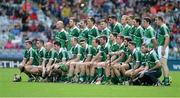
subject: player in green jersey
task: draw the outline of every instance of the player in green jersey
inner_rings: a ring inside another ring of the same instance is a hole
[[[109,16],[108,18],[109,22],[111,25],[112,26],[111,31],[114,32],[121,33],[122,31],[122,24],[121,24],[117,21],[117,17],[115,16]]]
[[[133,78],[134,76],[132,75],[135,75],[135,70],[138,71],[136,70],[140,67],[141,63],[141,51],[136,48],[135,42],[131,41],[128,43],[128,47],[131,52],[130,58],[132,63],[132,65],[130,69],[125,72],[125,76],[128,77],[129,77]],[[138,73],[137,71],[136,74]],[[141,71],[140,69],[139,71]]]
[[[130,26],[129,32],[129,36],[130,36],[132,40],[133,38],[133,37],[136,27],[134,25],[135,21],[134,23],[134,16],[130,15],[129,14],[128,23]]]
[[[150,49],[151,48],[157,49],[157,43],[155,35],[155,32],[153,28],[150,24],[151,24],[151,19],[147,17],[143,19],[143,25],[145,29],[144,34],[144,42],[142,43],[147,43],[145,44],[149,45]]]
[[[65,79],[66,74],[68,71],[68,67],[64,64],[67,62],[68,58],[68,54],[66,49],[62,48],[60,43],[58,42],[54,42],[54,48],[57,53],[56,62],[51,66],[51,70],[50,73],[54,78],[53,82],[54,81],[59,81],[61,78],[61,81],[64,81]]]
[[[67,49],[70,50],[72,46],[71,43],[71,38],[74,37],[79,37],[80,31],[78,27],[76,26],[77,20],[73,17],[71,17],[69,21],[69,27],[68,34],[68,38]]]
[[[91,45],[92,45],[92,41],[94,37],[95,39],[98,35],[99,37],[99,33],[98,29],[95,24],[96,21],[95,20],[93,17],[89,17],[87,20],[87,26],[89,30],[88,35],[88,44]]]
[[[84,39],[88,40],[88,34],[89,30],[86,25],[86,23],[87,25],[86,20],[81,20],[79,24],[80,32],[79,38],[80,36],[80,38],[84,38]]]
[[[29,78],[28,82],[29,81],[32,81],[34,79],[31,73],[31,68],[34,66],[38,66],[39,64],[39,58],[36,51],[32,48],[32,41],[29,41],[29,40],[25,42],[26,51],[25,49],[25,51],[23,60],[19,68],[20,68],[20,73],[24,72]],[[22,80],[15,79],[14,82],[18,82]]]
[[[51,67],[56,61],[57,56],[57,52],[53,49],[53,44],[51,42],[47,42],[45,45],[46,51],[45,56],[42,63],[43,70],[42,74],[43,78],[49,78],[46,76],[50,76]]]
[[[38,40],[36,41],[37,53],[39,57],[39,64],[42,65],[43,57],[44,59],[45,55],[46,50],[44,46],[44,41],[42,40]]]
[[[168,44],[169,46],[170,37],[169,35],[170,31],[166,24],[163,22],[163,18],[159,16],[160,17],[156,17],[155,21],[156,23],[159,27],[158,38],[157,37],[158,41],[158,53],[163,69],[163,73],[164,77],[163,84],[166,86],[170,85],[169,76],[169,71],[167,63],[168,56],[169,50]]]
[[[100,23],[101,31],[99,36],[106,35],[109,39],[110,32],[111,32],[109,28],[107,27],[107,23],[104,19],[100,21]]]
[[[58,54],[56,58],[56,61],[54,65],[52,65],[52,68],[56,70],[61,70],[65,72],[69,71],[67,69],[67,68],[65,69],[67,70],[62,69],[62,67],[61,65],[65,65],[69,58],[68,55],[67,50],[61,47],[61,44],[58,42],[54,42],[54,48],[57,52]],[[68,67],[66,66],[62,66],[65,67]]]
[[[64,29],[64,23],[62,21],[58,21],[56,24],[56,28],[59,30],[55,33],[55,36],[54,41],[60,42],[63,48],[67,47],[66,46],[67,38],[67,33]]]
[[[75,37],[71,38],[72,47],[70,51],[72,56],[71,58],[70,56],[70,60],[65,64],[69,67],[68,80],[67,82],[72,82],[72,78],[74,74],[74,73],[78,73],[77,70],[78,68],[79,70],[79,66],[75,66],[76,64],[76,62],[82,62],[84,58],[83,52],[84,50],[78,43],[78,38]],[[75,71],[77,72],[74,72]]]
[[[133,40],[136,44],[136,48],[139,50],[140,50],[143,40],[144,34],[144,30],[141,26],[141,19],[139,18],[135,18],[134,21],[135,22],[134,26],[136,27],[135,31],[133,35]]]
[[[123,15],[121,19],[121,21],[123,28],[121,34],[124,36],[129,36],[130,24],[129,26],[128,21],[129,17],[127,15]]]

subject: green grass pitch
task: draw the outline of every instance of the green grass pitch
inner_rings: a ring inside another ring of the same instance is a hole
[[[30,83],[26,82],[27,78],[25,74],[22,74],[23,81],[18,83],[16,83],[12,82],[12,80],[14,73],[19,73],[18,69],[12,68],[0,68],[0,97],[7,97],[5,98],[12,97],[18,97],[16,98],[23,97],[29,97],[27,98],[33,97],[31,98],[40,97],[65,97],[88,98],[101,98],[105,97],[107,98],[112,97],[116,97],[129,98],[127,97],[134,98],[138,98],[136,97],[145,98],[159,98],[157,97],[166,98],[170,98],[175,97],[180,98],[180,72],[176,71],[170,73],[172,78],[173,78],[173,83],[171,86],[167,87],[160,86],[158,87],[148,86],[150,87],[144,86],[127,86],[109,85],[105,85],[85,84],[72,84],[56,83],[52,83],[32,82]]]

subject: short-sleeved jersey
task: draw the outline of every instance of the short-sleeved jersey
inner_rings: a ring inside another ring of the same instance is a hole
[[[24,57],[27,61],[26,64],[30,59],[31,57],[33,59],[32,64],[33,65],[39,65],[39,58],[37,52],[31,47],[30,49],[25,51],[24,56]]]
[[[97,50],[91,45],[88,45],[87,43],[85,50],[85,54],[84,55],[86,59],[87,56],[91,56],[92,57],[96,55],[97,54]]]
[[[113,52],[115,52],[119,50],[119,45],[115,42],[116,43],[112,43],[110,47],[110,51]]]
[[[127,59],[126,51],[127,51],[125,46],[124,43],[121,43],[119,46],[119,51],[120,53],[123,52],[125,53],[125,55],[120,61],[120,63],[125,62]]]
[[[108,53],[109,55],[110,49],[110,45],[111,44],[107,43],[104,45],[106,46],[100,45],[99,49],[99,53],[100,51],[101,53],[102,58],[101,61],[105,61],[107,58]]]
[[[164,46],[166,36],[167,37],[169,37],[170,30],[169,29],[166,25],[167,24],[162,24],[159,30],[157,38],[158,42],[158,46]]]
[[[140,64],[141,60],[141,52],[139,50],[135,48],[132,53],[131,56],[133,65],[132,67],[133,69],[138,61]]]
[[[142,27],[140,26],[138,27],[137,27],[134,33],[134,35],[133,39],[136,44],[136,47],[141,47],[142,43],[143,43],[144,31]]]
[[[41,66],[43,59],[44,58],[45,58],[46,49],[43,47],[41,47],[41,48],[37,50],[38,58],[39,56],[39,62]]]
[[[153,49],[152,51],[148,52],[150,53],[147,53],[146,59],[146,64],[150,67],[148,68],[152,68],[157,65],[156,64],[158,61],[159,63],[159,58],[157,54]]]
[[[100,36],[102,35],[106,35],[109,39],[110,32],[111,33],[110,29],[106,27],[105,29],[101,31]]]
[[[129,34],[130,38],[133,39],[134,39],[133,36],[134,38],[134,33],[136,29],[136,28],[133,24],[131,27],[130,25]]]
[[[129,33],[130,27],[127,23],[123,28],[121,34],[124,36],[129,36]]]
[[[99,32],[97,27],[95,26],[91,27],[93,28],[89,28],[88,35],[88,39],[87,43],[90,45],[92,45],[92,42],[93,38],[97,37],[98,35],[99,37]]]
[[[56,59],[57,60],[58,53],[53,49],[52,49],[49,51],[46,50],[45,57],[44,59],[47,61],[45,62],[46,64],[50,61],[48,60],[53,60],[53,63]]]
[[[68,31],[71,36],[75,37],[79,37],[80,31],[78,27],[76,26],[74,27],[69,29],[69,31]]]
[[[57,32],[56,31],[54,40],[58,42],[60,42],[62,47],[66,47],[67,34],[66,36],[67,32],[63,29],[59,32]]]
[[[87,27],[85,28],[81,30],[80,29],[80,33],[79,37],[83,38],[87,40],[88,38],[88,31],[89,31]]]
[[[151,26],[149,26],[145,29],[144,34],[144,42],[147,46],[148,44],[148,47],[153,48],[153,44],[152,40],[155,39],[155,35],[154,30]]]
[[[75,56],[80,55],[80,59],[81,61],[84,60],[84,55],[85,49],[83,48],[78,44],[76,46],[71,48],[71,52],[73,57],[77,57]]]
[[[60,48],[60,49],[57,56],[57,61],[55,62],[59,63],[57,62],[62,62],[63,60],[67,61],[69,59],[68,54],[66,50],[62,48]]]
[[[112,30],[110,31],[114,32],[117,32],[118,33],[122,32],[122,24],[121,24],[117,22],[116,24],[112,26]]]

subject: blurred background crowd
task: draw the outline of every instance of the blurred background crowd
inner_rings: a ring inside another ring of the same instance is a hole
[[[57,20],[62,20],[67,28],[68,28],[69,17],[76,17],[77,20],[86,19],[90,16],[94,17],[97,21],[103,18],[107,18],[110,15],[116,15],[120,21],[121,16],[125,14],[131,15],[138,16],[142,18],[147,16],[153,19],[156,15],[160,15],[164,17],[165,21],[171,29],[171,41],[169,45],[170,49],[170,54],[169,59],[180,59],[180,0],[0,0],[0,54],[0,58],[3,57],[3,52],[5,56],[10,53],[11,50],[12,54],[15,52],[15,56],[22,56],[21,50],[24,49],[24,41],[27,37],[31,40],[39,38],[43,39],[45,41],[51,41],[53,37],[54,32],[54,26]],[[153,23],[154,28],[156,29],[156,27]]]

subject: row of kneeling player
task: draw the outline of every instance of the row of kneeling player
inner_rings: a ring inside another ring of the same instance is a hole
[[[72,48],[69,50],[63,47],[61,47],[61,43],[57,42],[52,43],[50,42],[45,43],[41,40],[37,40],[35,44],[36,44],[36,49],[32,47],[32,41],[26,40],[26,50],[24,54],[24,58],[20,67],[20,71],[25,73],[29,77],[29,81],[39,81],[54,82],[77,83],[84,83],[107,84],[123,84],[146,85],[159,85],[159,81],[158,79],[161,75],[161,66],[158,55],[154,49],[147,46],[147,44],[142,44],[141,48],[137,48],[135,42],[130,39],[132,38],[121,36],[123,35],[111,32],[109,40],[106,36],[101,36],[97,37],[92,40],[92,45],[87,44],[86,40],[73,37],[71,39]],[[14,80],[15,82],[22,80],[16,76]]]

